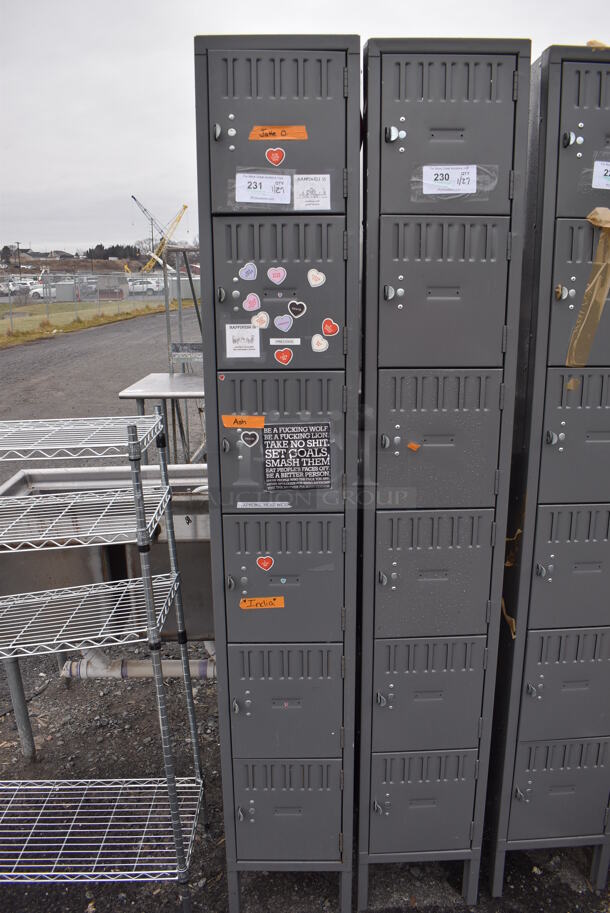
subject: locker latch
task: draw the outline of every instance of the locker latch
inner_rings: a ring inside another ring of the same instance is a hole
[[[378,581],[380,585],[385,586],[388,584],[388,578],[386,574],[382,571],[379,571],[378,576]]]
[[[390,442],[390,437],[386,434],[381,434],[380,439],[380,445],[382,449],[388,449],[390,446],[391,440]]]
[[[376,693],[376,702],[379,706],[384,707],[387,705],[387,699],[384,694],[380,691],[378,690]]]
[[[564,148],[566,148],[574,144],[581,145],[584,143],[584,137],[580,135],[576,135],[575,131],[564,131],[562,138],[562,144]]]
[[[218,287],[217,290],[217,300],[221,303],[225,301],[226,297],[226,292],[224,288],[222,287]]]
[[[220,141],[222,134],[222,128],[220,124],[214,123],[212,131],[213,137],[215,141]]]
[[[543,578],[547,577],[547,575],[552,575],[554,569],[554,565],[550,564],[546,566],[539,562],[538,562],[535,569],[536,571],[536,575]]]
[[[555,446],[559,442],[563,442],[566,436],[564,432],[556,433],[551,430],[547,430],[545,434],[545,442],[550,445]]]
[[[240,711],[240,707],[238,701],[234,698],[232,702],[232,709],[235,714],[238,714]]]
[[[398,139],[403,140],[406,138],[407,134],[406,130],[402,128],[399,128],[393,125],[385,127],[384,136],[386,143],[392,143],[398,140]]]
[[[385,284],[383,289],[384,299],[387,300],[392,300],[395,296],[395,288],[390,285]]]
[[[237,807],[237,817],[238,821],[243,822],[245,819],[245,815],[241,807]]]
[[[372,805],[374,814],[375,813],[381,815],[383,814],[383,810],[382,807],[376,799],[374,799]]]
[[[234,578],[230,575],[227,575],[226,581],[226,585],[228,590],[232,590],[235,589],[235,582]]]
[[[221,445],[222,451],[227,454],[230,450],[230,443],[228,439],[224,438],[223,437]]]
[[[530,800],[526,795],[519,787],[520,786],[516,785],[514,791],[514,798],[519,801],[523,801],[528,804]]]
[[[527,681],[526,686],[526,693],[530,696],[534,697],[537,696],[537,690],[536,686],[532,683]]]

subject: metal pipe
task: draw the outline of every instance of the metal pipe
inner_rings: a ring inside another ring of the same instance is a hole
[[[104,662],[107,658],[96,651],[85,651],[85,656],[80,660],[65,662],[60,675],[66,680],[77,679],[102,679],[109,678],[122,680],[152,678],[154,674],[152,660],[115,659]],[[203,659],[189,661],[189,672],[191,679],[215,680],[216,676],[216,665],[213,659]],[[179,678],[183,676],[184,671],[182,660],[162,660],[162,672],[164,678]]]
[[[4,664],[14,713],[23,755],[28,760],[34,760],[36,752],[27,706],[19,664],[17,659],[5,659]]]
[[[191,290],[195,310],[201,333],[203,334],[202,321],[201,315],[195,291],[194,284],[187,252],[183,250],[185,265]]]

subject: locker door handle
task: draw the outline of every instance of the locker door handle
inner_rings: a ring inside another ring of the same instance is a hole
[[[393,126],[386,126],[384,133],[385,143],[392,143],[396,141],[399,137],[399,131],[397,127],[392,125]]]
[[[546,566],[539,562],[537,562],[535,570],[536,570],[536,575],[543,578],[547,577],[547,575],[551,575],[554,571],[554,565],[550,564]]]
[[[379,706],[383,707],[387,705],[387,699],[383,694],[381,691],[377,691],[376,694],[376,702]]]
[[[517,785],[514,790],[514,796],[517,800],[522,801],[526,800],[525,799],[525,795]]]
[[[526,686],[526,693],[530,696],[534,697],[537,696],[537,689],[535,685],[527,681]]]
[[[223,453],[227,453],[230,451],[231,447],[230,443],[228,439],[222,438],[221,448],[223,452]]]
[[[372,804],[373,812],[377,814],[382,815],[383,814],[383,810],[381,805],[380,805],[376,799],[374,799]]]
[[[217,290],[217,298],[218,302],[224,302],[226,298],[226,292],[224,288],[222,287],[218,287]]]
[[[574,131],[564,131],[562,138],[562,144],[564,148],[566,148],[572,145],[576,142],[576,135]]]
[[[558,435],[554,432],[548,429],[545,434],[545,442],[548,444],[553,446],[556,445],[559,439]]]
[[[240,711],[240,707],[238,701],[234,698],[232,702],[232,709],[235,714],[238,714]]]
[[[560,283],[558,283],[555,287],[554,291],[556,300],[564,300],[568,297],[569,293],[568,288]]]
[[[380,571],[379,570],[378,577],[379,585],[386,586],[388,582],[388,578],[386,574],[384,572]]]
[[[215,141],[219,141],[221,139],[222,133],[222,128],[220,124],[216,123],[214,123],[213,128],[213,137]]]
[[[388,449],[390,446],[390,437],[386,434],[381,434],[380,439],[380,445],[382,449]]]
[[[395,296],[395,288],[390,285],[385,284],[383,290],[384,300],[392,300]]]
[[[244,812],[243,811],[241,807],[237,807],[237,818],[239,822],[243,822],[245,818]]]
[[[235,589],[236,584],[234,579],[231,575],[227,575],[226,583],[227,587],[228,590],[232,590]]]

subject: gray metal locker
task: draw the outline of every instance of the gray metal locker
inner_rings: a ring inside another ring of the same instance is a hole
[[[379,312],[379,363],[380,367],[433,366],[502,366],[505,343],[506,279],[510,254],[509,241],[509,218],[418,216],[384,217],[380,221]]]
[[[607,313],[600,310],[588,356],[571,346],[573,330],[582,325],[585,292],[592,279],[600,232],[587,218],[594,208],[610,205],[599,163],[610,158],[610,50],[558,46],[547,49],[533,66],[529,150],[533,176],[527,198],[527,222],[530,227],[523,281],[523,312],[518,399],[518,432],[515,436],[508,557],[504,591],[506,616],[513,627],[504,626],[499,659],[496,723],[489,810],[492,827],[492,895],[502,894],[506,851],[547,847],[592,846],[591,883],[600,890],[605,886],[610,858],[609,802],[610,672],[608,637],[610,622],[608,555],[610,528],[610,343]]]
[[[292,638],[317,641],[341,641],[343,636],[344,612],[344,553],[345,531],[343,514],[314,514],[282,516],[257,514],[245,516],[226,515],[223,519],[224,560],[227,578],[226,589],[227,628],[230,641],[238,643],[287,641]]]
[[[530,43],[510,40],[386,39],[369,41],[366,52],[364,425],[363,456],[362,666],[358,910],[367,910],[369,869],[372,863],[449,860],[463,861],[462,893],[469,906],[477,899],[500,621],[519,325],[519,299],[523,242]]]
[[[239,913],[241,871],[327,871],[338,875],[340,913],[351,913],[352,882],[358,531],[357,504],[360,317],[359,292],[360,50],[356,36],[203,36],[195,40],[199,206],[211,559],[229,913]]]
[[[377,518],[376,543],[375,637],[419,635],[456,635],[466,630],[474,634],[485,634],[488,622],[492,549],[496,536],[493,509],[455,511],[380,511]]]
[[[218,365],[224,369],[275,369],[279,371],[308,368],[318,370],[343,367],[346,341],[345,312],[345,283],[346,263],[344,258],[345,218],[338,216],[317,217],[251,218],[242,216],[223,220],[215,253],[217,350],[219,354]],[[243,331],[254,334],[250,345],[238,342]]]

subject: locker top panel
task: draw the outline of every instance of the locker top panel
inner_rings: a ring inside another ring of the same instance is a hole
[[[531,56],[531,42],[527,39],[497,38],[433,38],[420,37],[416,38],[371,38],[365,45],[365,56],[379,56],[384,53],[450,53],[471,55],[476,54],[517,54],[527,57]]]
[[[312,49],[337,50],[354,54],[360,54],[360,37],[354,34],[336,35],[304,35],[292,34],[284,35],[278,34],[268,35],[200,35],[194,37],[196,54],[203,54],[210,50],[235,49],[250,49],[261,50],[266,49],[307,50]]]

